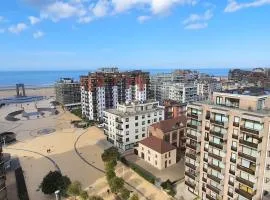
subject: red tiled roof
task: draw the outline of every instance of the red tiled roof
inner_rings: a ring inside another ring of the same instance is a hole
[[[156,129],[157,128],[163,131],[163,133],[166,133],[176,129],[178,129],[186,126],[186,120],[187,122],[186,116],[181,116],[171,119],[161,121],[157,123],[151,125],[152,127]]]
[[[172,150],[176,149],[176,147],[175,147],[169,143],[164,141],[164,140],[158,138],[154,136],[151,136],[139,142],[141,144],[148,147],[149,148],[161,154],[163,154]]]

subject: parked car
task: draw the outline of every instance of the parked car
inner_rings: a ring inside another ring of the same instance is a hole
[[[104,126],[103,122],[102,124],[98,124],[97,127],[99,128],[103,128]]]

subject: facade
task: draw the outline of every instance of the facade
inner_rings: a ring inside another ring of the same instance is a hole
[[[81,94],[82,114],[90,120],[94,120],[103,121],[103,110],[109,109],[116,108],[118,103],[122,104],[137,100],[138,101],[143,101],[147,99],[149,95],[149,72],[143,72],[139,70],[127,72],[118,72],[117,68],[102,68],[96,72],[87,74],[89,76],[81,76],[80,80],[81,84]]]
[[[164,119],[164,108],[160,106],[158,102],[149,100],[150,101],[138,102],[134,102],[127,104],[118,104],[116,109],[109,109],[104,112],[104,132],[107,137],[107,140],[120,149],[125,150],[131,149],[138,144],[138,142],[147,137],[147,128],[154,123],[158,122]]]
[[[183,154],[185,150],[185,141],[186,117],[185,115],[171,119],[165,120],[163,120],[157,123],[151,125],[148,129],[149,136],[154,136],[167,142],[171,144],[177,148],[177,152],[178,158],[181,158],[181,154]]]
[[[197,95],[197,85],[195,84],[189,84],[175,83],[170,85],[169,94],[169,99],[183,103],[191,102],[196,101],[198,96]]]
[[[185,183],[188,190],[204,199],[217,200],[215,199],[230,200],[262,200],[270,190],[270,142],[269,138],[270,112],[270,100],[269,91],[259,88],[248,88],[248,89],[228,91],[226,92],[214,93],[212,101],[198,102],[188,105],[187,116],[187,133],[185,167]]]
[[[212,80],[206,80],[198,81],[197,86],[197,93],[198,97],[200,100],[204,100],[211,99],[212,97],[213,92],[218,92],[222,90],[222,84],[220,82]]]
[[[55,83],[55,87],[56,101],[60,103],[66,107],[73,107],[80,106],[81,102],[81,96],[80,87],[80,83],[70,78],[61,78],[60,80]]]
[[[186,115],[186,111],[187,105],[186,103],[179,103],[179,102],[168,99],[167,99],[165,100],[164,100],[163,104],[165,111],[165,119],[171,119],[176,118],[180,116]]]
[[[175,164],[176,162],[176,149],[172,144],[168,143],[161,139],[152,136],[149,137],[139,142],[139,145],[137,149],[138,151],[138,156],[144,160],[151,165],[161,170],[165,168],[169,167]]]

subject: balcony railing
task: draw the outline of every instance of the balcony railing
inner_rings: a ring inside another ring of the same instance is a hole
[[[208,156],[209,156],[216,159],[220,161],[222,161],[223,158],[220,156],[213,153],[210,153],[209,151]]]
[[[237,176],[236,179],[237,181],[252,188],[254,187],[254,183],[250,181]]]
[[[197,141],[198,137],[194,135],[188,134],[186,134],[187,137]]]
[[[232,134],[232,138],[238,140],[238,135]]]
[[[217,188],[211,185],[207,184],[207,188],[219,195],[220,194],[220,190]]]
[[[187,158],[188,157],[194,160],[198,159],[197,158],[196,154],[187,153],[185,154]]]
[[[250,200],[252,200],[253,196],[257,193],[256,192],[255,190],[252,194],[247,192],[247,191],[242,190],[238,188],[236,188],[235,191],[238,195],[239,194],[244,197]]]
[[[191,145],[193,144],[186,143],[186,147],[190,148],[194,150],[199,151],[200,149],[200,147],[196,145]]]
[[[206,198],[210,200],[215,200],[217,199],[213,197],[208,194],[206,194]]]
[[[223,150],[223,145],[221,144],[217,144],[211,141],[210,140],[209,145],[217,148],[221,150]]]
[[[239,143],[250,147],[257,148],[258,148],[258,144],[244,140],[245,139],[241,139],[240,138]]]
[[[242,152],[238,152],[238,154],[239,156],[254,162],[256,162],[256,160],[257,158],[250,155],[246,154]]]
[[[188,111],[187,116],[191,118],[198,119],[200,120],[201,119],[200,115],[201,117],[201,113],[199,116],[197,113],[193,113],[189,112]]]
[[[196,170],[196,166],[193,164],[186,162],[185,161],[185,165],[190,168],[194,170]]]
[[[229,173],[233,175],[235,175],[235,171],[231,169],[229,169]]]
[[[210,133],[211,134],[221,138],[224,138],[225,135],[222,133],[211,130]]]
[[[115,121],[116,122],[122,124],[124,122],[120,119],[116,118]]]
[[[189,177],[194,180],[196,179],[196,174],[190,173],[192,172],[185,171],[185,175]]]
[[[211,163],[208,163],[208,167],[210,167],[210,168],[220,172],[222,171],[222,168]]]
[[[210,122],[213,124],[227,128],[226,127],[228,126],[228,122],[219,121],[212,119],[210,119]]]
[[[240,126],[240,130],[244,132],[252,133],[253,134],[260,135],[260,131],[252,129],[247,128],[243,126]]]
[[[255,175],[255,170],[248,168],[245,167],[239,164],[238,163],[237,167],[239,170],[244,171],[252,175]]]
[[[200,125],[196,125],[189,123],[187,123],[187,127],[194,129],[197,129],[195,130],[200,129]]]
[[[195,189],[196,185],[197,184],[194,184],[188,181],[185,181],[185,184],[189,187]]]
[[[213,175],[209,174],[207,174],[207,177],[216,182],[219,183],[221,182],[221,179]]]
[[[118,138],[115,140],[119,143],[123,143],[123,142],[122,138]]]
[[[202,181],[206,183],[207,181],[207,179],[203,177],[202,176]]]
[[[233,126],[238,127],[239,127],[239,122],[233,122]]]
[[[117,124],[116,129],[121,130],[123,130],[123,127],[118,125]]]

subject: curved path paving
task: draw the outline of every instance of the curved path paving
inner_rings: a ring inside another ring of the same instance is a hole
[[[95,169],[101,173],[105,174],[105,171],[88,162],[80,153],[78,150],[77,145],[78,142],[82,136],[86,133],[88,132],[86,130],[85,132],[80,135],[79,135],[74,144],[74,149],[76,153],[86,164]],[[133,189],[143,197],[147,200],[152,200],[150,199],[144,195],[144,193],[137,189],[137,188],[133,186],[129,183],[125,181],[126,184]]]

